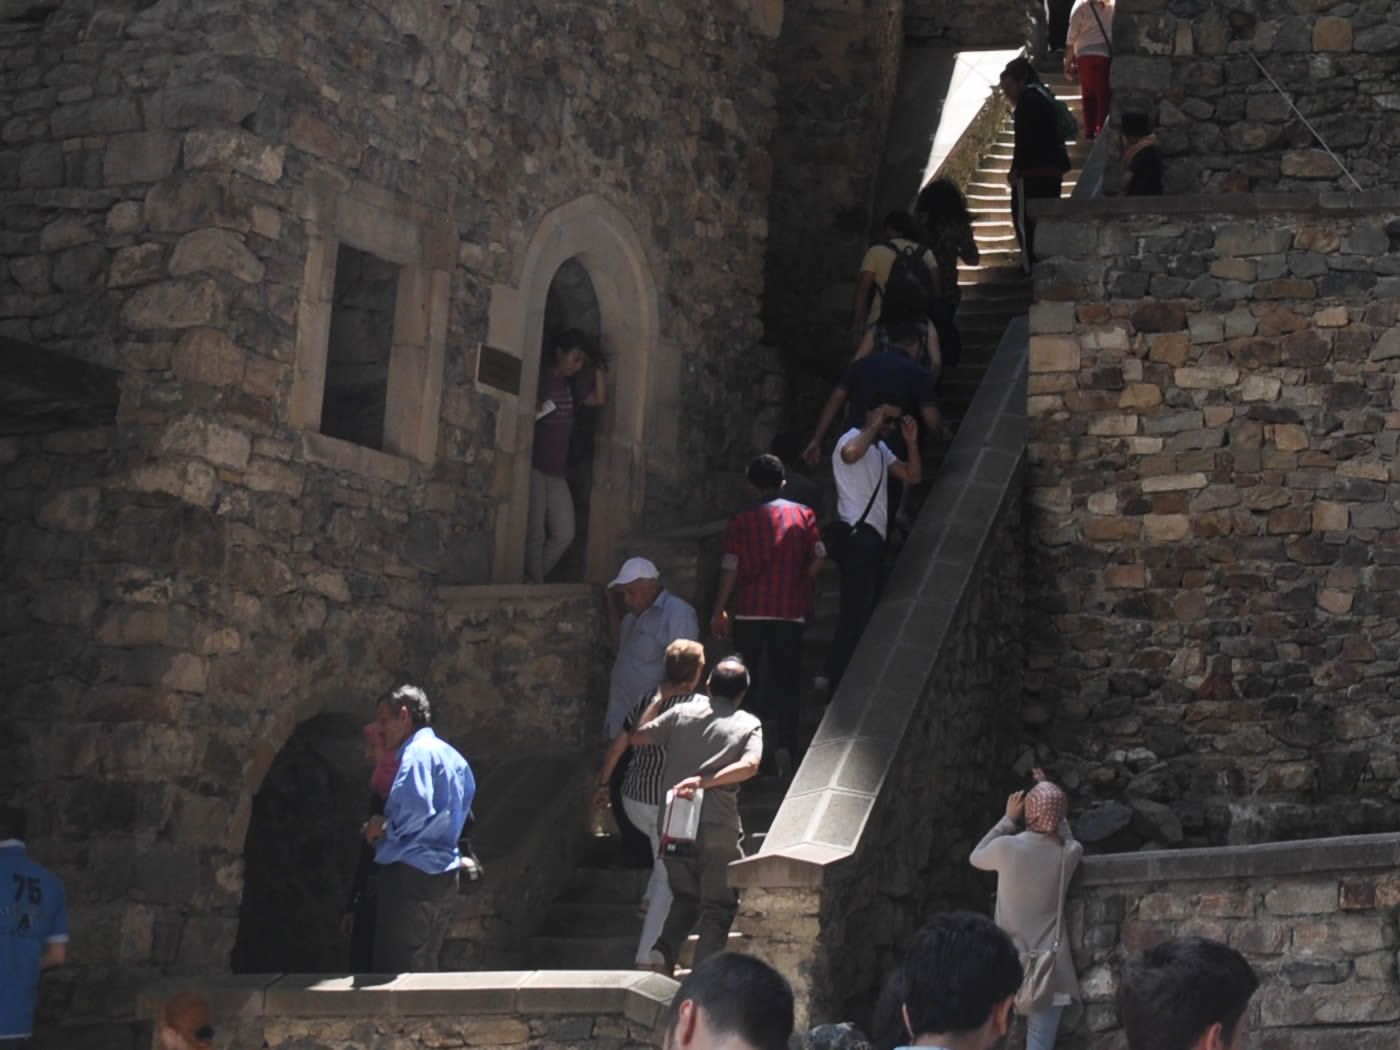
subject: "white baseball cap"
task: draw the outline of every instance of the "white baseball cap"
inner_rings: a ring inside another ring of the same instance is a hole
[[[624,562],[616,578],[608,584],[609,589],[644,579],[659,579],[659,572],[656,566],[648,559],[640,557],[633,557]]]

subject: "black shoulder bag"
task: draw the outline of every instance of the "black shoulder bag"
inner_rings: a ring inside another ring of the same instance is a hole
[[[882,489],[885,473],[888,468],[881,456],[881,471],[874,490],[863,512],[855,523],[847,523],[839,518],[829,522],[821,528],[822,541],[825,548],[827,557],[839,565],[846,546],[851,536],[858,527],[864,523]]]

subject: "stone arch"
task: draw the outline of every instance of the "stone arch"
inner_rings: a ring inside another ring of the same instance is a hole
[[[598,302],[601,341],[612,356],[609,399],[601,418],[593,468],[592,507],[583,578],[594,583],[609,579],[622,541],[642,509],[647,470],[666,469],[675,449],[679,364],[676,353],[660,341],[658,292],[644,243],[627,215],[603,198],[592,193],[558,207],[541,218],[520,260],[514,284],[492,287],[488,344],[517,356],[522,362],[520,394],[503,406],[498,427],[497,484],[505,496],[496,509],[493,578],[498,582],[518,582],[522,577],[529,494],[529,474],[534,425],[534,401],[549,288],[560,267],[574,259],[586,270]]]

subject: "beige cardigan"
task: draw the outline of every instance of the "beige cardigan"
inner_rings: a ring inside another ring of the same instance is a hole
[[[1063,905],[1060,882],[1061,861],[1064,857],[1064,885],[1066,889],[1083,856],[1083,847],[1074,839],[1067,820],[1060,825],[1063,847],[1051,836],[1031,831],[1017,831],[1017,824],[1005,817],[992,828],[973,851],[969,859],[974,867],[999,874],[995,921],[1023,951],[1048,950],[1053,945],[1057,915]],[[1077,1003],[1081,995],[1069,947],[1069,931],[1066,925],[1062,930],[1052,982],[1056,997],[1067,996]]]

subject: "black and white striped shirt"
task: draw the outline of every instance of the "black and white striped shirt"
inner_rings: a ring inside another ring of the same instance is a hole
[[[665,792],[660,782],[665,758],[664,749],[656,746],[645,746],[633,749],[631,760],[621,786],[621,794],[645,805],[660,805]],[[656,698],[657,690],[643,695],[624,720],[624,730],[630,733],[635,730],[646,709]],[[673,696],[662,703],[658,714],[695,697],[695,693],[687,692]]]

